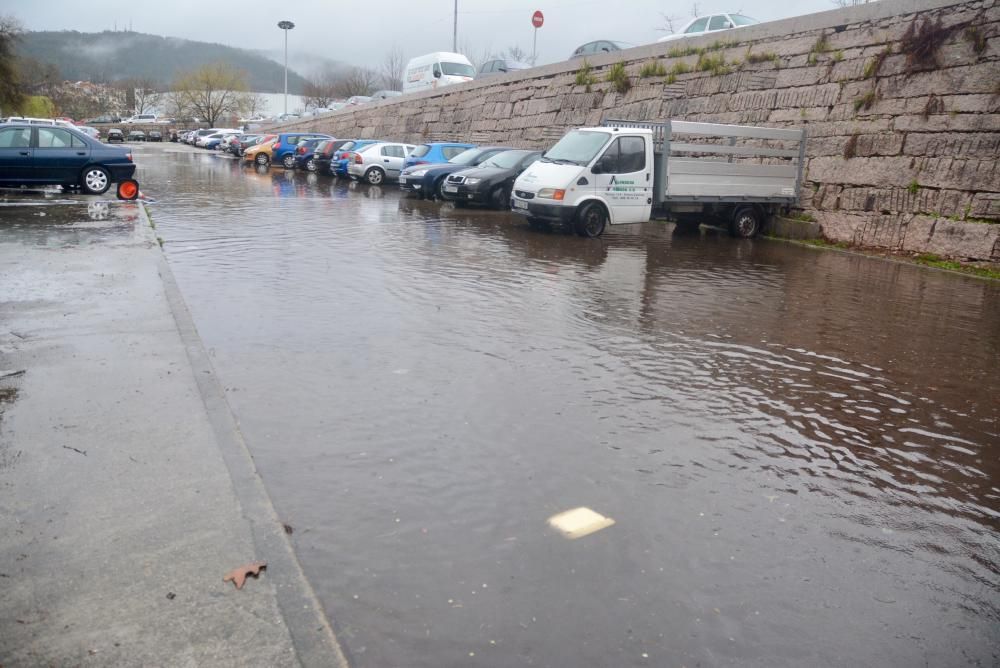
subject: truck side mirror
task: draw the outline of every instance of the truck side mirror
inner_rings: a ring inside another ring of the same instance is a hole
[[[600,159],[591,167],[591,172],[596,175],[602,173],[602,159]]]
[[[435,64],[433,71],[433,75],[435,78],[439,78],[442,76],[442,72],[439,66]]]

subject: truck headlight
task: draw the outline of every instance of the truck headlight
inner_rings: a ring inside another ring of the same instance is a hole
[[[543,188],[536,193],[536,197],[561,201],[565,198],[565,189]]]

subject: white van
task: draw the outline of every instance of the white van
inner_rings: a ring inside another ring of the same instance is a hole
[[[403,93],[433,89],[474,79],[476,73],[475,69],[469,60],[461,54],[445,52],[436,52],[414,58],[409,61],[406,67],[403,84]]]

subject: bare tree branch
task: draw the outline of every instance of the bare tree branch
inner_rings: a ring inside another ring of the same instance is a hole
[[[240,105],[247,88],[245,73],[224,63],[219,63],[204,66],[192,72],[181,75],[173,85],[173,89],[177,98],[172,104],[187,111],[192,115],[201,118],[212,125],[225,116],[236,115],[240,112]]]
[[[406,61],[402,51],[398,46],[393,46],[391,50],[387,53],[381,65],[380,72],[380,80],[381,86],[385,89],[398,91],[402,90],[403,80],[405,72]]]

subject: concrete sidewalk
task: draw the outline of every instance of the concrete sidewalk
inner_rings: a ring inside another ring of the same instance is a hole
[[[238,431],[141,205],[93,200],[53,204],[42,198],[25,201],[0,201],[0,391],[0,470],[0,666],[87,665],[239,666],[347,665],[332,631],[298,565]],[[267,570],[239,591],[222,579],[227,570],[257,560],[268,561]]]

